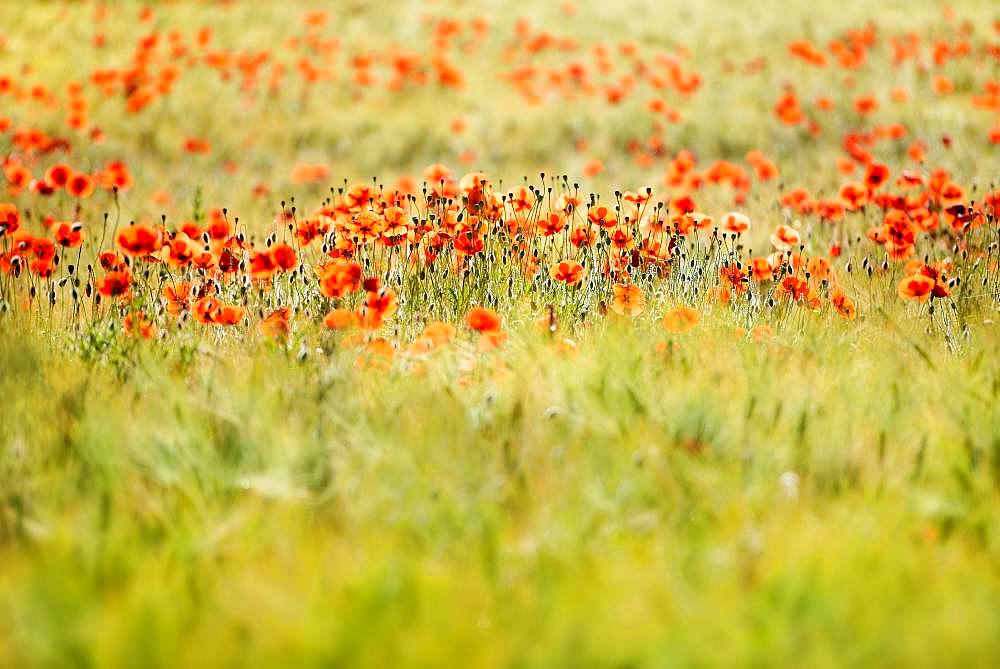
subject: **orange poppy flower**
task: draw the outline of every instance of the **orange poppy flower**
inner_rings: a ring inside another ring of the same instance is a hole
[[[597,177],[604,169],[604,165],[602,161],[598,159],[591,159],[584,164],[582,170],[582,174],[589,178]]]
[[[845,207],[850,211],[856,211],[865,206],[868,201],[868,189],[862,184],[854,181],[843,183],[840,189],[839,194],[844,203]]]
[[[611,241],[612,247],[621,251],[627,251],[632,249],[634,245],[634,238],[627,230],[620,228],[615,230],[611,235]]]
[[[714,224],[714,220],[712,217],[702,213],[692,211],[679,216],[672,218],[671,222],[679,235],[686,235],[694,230],[707,228]]]
[[[293,169],[290,177],[292,182],[296,184],[301,184],[316,183],[322,181],[328,177],[330,172],[329,167],[323,164],[298,164]]]
[[[750,271],[750,276],[756,281],[760,282],[770,280],[773,276],[774,272],[774,268],[768,258],[760,257],[754,257],[749,259],[748,263]]]
[[[613,286],[613,298],[610,304],[610,308],[616,313],[623,316],[634,317],[639,315],[644,311],[646,303],[645,295],[641,288],[633,284],[617,284]]]
[[[355,291],[360,287],[362,279],[362,268],[357,262],[342,260],[320,266],[316,271],[319,275],[321,292],[328,297],[341,298]]]
[[[150,339],[155,336],[156,330],[152,322],[148,320],[143,312],[140,311],[135,314],[127,314],[123,320],[123,326],[126,333],[130,336],[138,335],[145,339]]]
[[[938,194],[938,200],[942,206],[946,208],[960,204],[965,200],[965,191],[959,184],[949,180],[940,187]]]
[[[739,295],[747,289],[746,282],[748,278],[747,272],[738,265],[734,263],[733,264],[725,265],[719,268],[719,276],[722,281],[729,286],[722,287],[732,287]]]
[[[36,237],[31,239],[30,248],[32,254],[37,258],[44,261],[51,261],[55,256],[56,250],[54,242],[44,238]]]
[[[373,241],[379,237],[385,227],[385,222],[379,215],[372,211],[366,210],[357,214],[351,219],[346,228],[351,239],[360,244],[364,244]]]
[[[191,293],[191,284],[186,282],[177,282],[179,283],[168,284],[163,287],[161,291],[161,295],[166,302],[166,311],[173,316],[178,316],[189,307],[188,303]]]
[[[451,180],[452,174],[451,170],[444,165],[438,163],[427,166],[424,170],[423,173],[424,178],[431,184],[437,184],[442,181],[447,181]]]
[[[751,227],[751,221],[749,217],[744,214],[737,212],[729,212],[721,217],[720,222],[720,226],[724,231],[739,234],[749,231]]]
[[[288,307],[280,307],[272,312],[258,323],[258,330],[263,336],[271,338],[284,338],[289,334],[290,330],[289,321],[291,314],[291,309]]]
[[[208,325],[214,323],[216,317],[222,306],[222,302],[217,298],[209,296],[204,296],[195,302],[192,311],[195,320],[202,324]]]
[[[173,239],[165,243],[161,249],[160,258],[173,267],[183,267],[189,264],[199,250],[198,245],[193,242],[187,235],[181,232],[176,235]]]
[[[538,222],[538,228],[544,236],[551,236],[559,233],[566,226],[566,215],[558,211],[553,211],[543,216]]]
[[[495,349],[505,343],[508,338],[508,333],[501,331],[482,332],[477,342],[477,351],[484,352]]]
[[[574,228],[570,235],[570,242],[575,246],[579,248],[592,246],[596,241],[596,234],[593,230],[581,225]]]
[[[920,261],[912,261],[903,269],[908,276],[924,276],[932,279],[935,283],[932,293],[932,297],[940,298],[949,296],[950,292],[941,263],[929,265]]]
[[[791,227],[786,225],[780,224],[775,229],[770,238],[771,243],[777,250],[789,250],[801,243],[801,236],[798,231]]]
[[[854,302],[844,292],[839,289],[834,289],[831,294],[831,303],[839,315],[850,321],[856,318],[857,311]]]
[[[380,243],[387,246],[396,246],[401,244],[407,240],[411,231],[414,226],[407,220],[405,211],[401,208],[397,206],[389,206],[383,212],[383,218],[385,222],[385,228],[382,233]]]
[[[442,345],[450,341],[456,334],[456,330],[454,326],[448,323],[438,321],[427,324],[423,331],[423,336],[430,339],[436,347]]]
[[[8,191],[13,195],[17,195],[32,182],[32,172],[26,167],[20,163],[12,162],[4,165],[3,169],[4,175],[8,183]]]
[[[244,308],[236,305],[223,305],[216,314],[214,320],[215,324],[226,326],[238,324],[243,319],[244,313]]]
[[[691,307],[683,306],[679,306],[666,313],[663,320],[664,326],[668,332],[676,334],[682,334],[690,331],[697,325],[700,319],[700,315],[698,311]]]
[[[369,291],[366,296],[364,306],[371,312],[377,313],[383,319],[388,317],[395,313],[397,306],[397,299],[394,291],[390,287],[386,286],[381,288],[376,291]]]
[[[233,228],[229,221],[224,218],[216,218],[209,223],[207,230],[210,239],[216,242],[226,241],[233,233]]]
[[[476,235],[470,228],[465,228],[462,232],[457,235],[454,240],[454,248],[463,255],[474,255],[484,250],[485,246],[482,236]]]
[[[306,246],[324,235],[329,231],[331,219],[326,216],[320,216],[301,221],[296,227],[296,239],[301,246]]]
[[[895,241],[892,239],[887,239],[884,244],[887,255],[894,261],[901,261],[912,256],[916,251],[915,244]]]
[[[211,144],[207,139],[192,137],[185,140],[183,144],[183,150],[188,153],[195,154],[202,154],[206,155],[211,153]]]
[[[805,214],[810,212],[813,206],[813,202],[807,190],[803,188],[796,188],[781,196],[780,201],[782,205],[790,208],[801,214]]]
[[[385,338],[378,338],[366,344],[363,350],[356,360],[355,366],[360,369],[375,369],[389,372],[395,353],[393,346]]]
[[[807,270],[812,278],[819,280],[824,280],[830,277],[830,265],[829,261],[822,257],[817,257],[810,258],[807,264]]]
[[[797,125],[803,121],[805,117],[802,112],[798,98],[793,91],[785,91],[779,98],[774,107],[774,113],[784,124],[792,126]]]
[[[904,278],[898,285],[897,292],[901,298],[906,299],[915,300],[919,302],[926,302],[931,296],[935,287],[935,280],[921,274]]]
[[[572,260],[567,260],[553,264],[549,269],[549,275],[553,280],[563,282],[568,286],[575,286],[581,282],[585,274],[585,269],[579,262]]]
[[[338,308],[334,308],[324,317],[323,324],[327,329],[336,330],[342,330],[354,327],[359,324],[359,319],[356,313],[350,309]]]
[[[185,221],[180,227],[179,232],[183,233],[193,240],[198,239],[202,234],[202,228],[192,221]]]
[[[596,204],[588,209],[587,214],[587,218],[590,223],[605,228],[614,228],[618,223],[615,211],[611,208],[602,204]]]
[[[794,276],[786,276],[778,285],[775,291],[777,295],[784,295],[789,297],[795,301],[800,301],[804,299],[809,295],[810,287],[807,281]]]
[[[823,221],[836,222],[842,219],[846,209],[841,201],[829,199],[822,199],[815,202],[815,210],[817,214]]]

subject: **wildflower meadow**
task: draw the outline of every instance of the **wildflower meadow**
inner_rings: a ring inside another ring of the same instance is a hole
[[[1000,6],[993,0],[530,1],[3,0],[0,15],[0,667],[997,667],[1000,658]]]

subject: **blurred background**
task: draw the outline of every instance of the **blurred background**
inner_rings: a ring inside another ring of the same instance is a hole
[[[124,199],[131,218],[186,214],[195,198],[253,217],[274,209],[290,195],[317,206],[333,185],[369,179],[417,190],[427,164],[444,163],[457,174],[479,169],[511,185],[526,175],[565,174],[588,189],[667,188],[671,160],[688,148],[703,167],[718,159],[740,162],[757,149],[779,168],[779,176],[752,196],[765,202],[792,186],[829,193],[841,182],[835,166],[846,131],[903,122],[908,137],[884,148],[900,158],[915,139],[926,144],[927,160],[970,178],[968,163],[952,159],[956,146],[981,146],[994,117],[971,111],[968,99],[997,74],[996,58],[971,68],[948,57],[938,62],[937,42],[980,44],[997,36],[995,2],[878,2],[877,28],[871,22],[876,7],[862,0],[726,2],[569,2],[408,0],[397,2],[174,1],[170,2],[9,2],[0,4],[0,76],[6,134],[0,135],[1,149],[16,129],[38,129],[71,147],[72,161],[83,170],[122,160],[131,164],[135,184]],[[793,126],[778,121],[774,106],[790,90],[802,104],[802,120]],[[789,44],[806,40],[821,52],[823,64],[789,54]],[[732,192],[704,192],[701,207],[731,206]],[[861,116],[853,103],[861,96],[873,96],[878,105]],[[942,96],[934,90],[936,75],[948,77],[952,89]],[[941,127],[950,128],[950,147],[938,141]],[[41,169],[59,155],[38,157]]]

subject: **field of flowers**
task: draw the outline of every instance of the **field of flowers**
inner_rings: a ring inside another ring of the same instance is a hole
[[[257,0],[7,1],[0,14],[0,667],[399,666],[555,667],[996,666],[1000,653],[1000,10],[994,0],[680,2],[436,0],[302,2]]]

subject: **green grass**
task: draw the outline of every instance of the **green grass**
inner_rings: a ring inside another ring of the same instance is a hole
[[[118,374],[3,338],[2,419],[7,437],[0,482],[4,491],[0,583],[5,665],[373,665],[573,665],[989,665],[998,639],[997,500],[1000,466],[996,405],[1000,376],[997,360],[982,354],[957,359],[942,348],[926,360],[875,321],[858,329],[757,343],[733,341],[724,327],[710,324],[666,360],[652,353],[655,328],[593,335],[573,359],[554,359],[536,334],[524,333],[497,362],[512,370],[497,381],[488,361],[471,388],[455,388],[463,345],[429,363],[426,377],[358,372],[349,353],[297,362],[281,350],[220,347],[183,375],[174,371],[180,357],[143,344]],[[874,345],[895,351],[878,361],[862,353]],[[992,334],[973,342],[984,351],[997,345]]]
[[[834,226],[803,216],[804,255],[823,255],[832,239],[856,239],[833,266],[859,311],[854,321],[780,300],[768,307],[769,288],[756,286],[730,306],[708,300],[722,262],[765,253],[773,225],[793,218],[775,200],[796,185],[828,198],[846,177],[835,169],[846,131],[899,121],[910,135],[875,150],[893,171],[944,166],[976,198],[997,188],[999,150],[984,139],[997,114],[971,108],[970,99],[1000,75],[999,61],[984,56],[945,65],[957,92],[935,97],[928,74],[911,63],[892,69],[884,38],[861,70],[817,69],[789,60],[787,42],[805,36],[820,45],[874,19],[883,37],[913,29],[926,40],[953,38],[959,21],[968,18],[976,45],[998,42],[996,6],[985,0],[952,2],[957,20],[947,21],[938,2],[714,3],[584,2],[567,18],[555,2],[335,3],[327,29],[343,49],[426,48],[424,15],[487,18],[491,35],[461,62],[469,77],[462,90],[423,88],[392,94],[329,83],[305,99],[295,84],[245,106],[234,84],[200,68],[185,74],[172,94],[138,116],[125,115],[121,98],[92,100],[91,118],[108,136],[101,145],[65,130],[62,110],[0,97],[0,116],[74,140],[68,161],[84,170],[127,159],[137,183],[116,198],[102,191],[80,205],[66,194],[10,196],[35,234],[44,215],[83,221],[88,236],[77,277],[127,221],[178,223],[213,207],[228,207],[261,246],[285,197],[311,213],[341,180],[394,179],[439,161],[453,165],[466,148],[505,191],[540,172],[578,176],[587,158],[599,157],[608,169],[581,186],[610,198],[614,188],[661,187],[667,159],[686,146],[699,153],[699,168],[761,148],[782,169],[780,180],[755,184],[743,206],[722,186],[697,192],[699,207],[716,216],[736,207],[756,223],[738,250],[699,235],[667,276],[632,272],[650,302],[632,321],[603,313],[614,280],[599,273],[608,248],[579,255],[595,280],[576,290],[518,275],[499,235],[486,241],[498,258],[458,278],[446,254],[428,274],[386,272],[402,303],[397,314],[367,338],[385,337],[397,353],[385,366],[319,323],[334,302],[318,294],[310,269],[322,258],[315,245],[303,252],[303,278],[283,274],[269,291],[220,285],[223,295],[247,307],[248,322],[224,330],[169,318],[158,305],[161,285],[196,272],[135,263],[137,283],[131,302],[69,301],[68,252],[52,282],[0,275],[0,667],[360,666],[657,667],[994,666],[1000,653],[1000,375],[995,220],[960,237],[943,232],[921,236],[916,257],[954,261],[952,297],[918,305],[895,294],[904,271],[863,236],[882,216],[873,206]],[[217,42],[233,49],[270,49],[294,69],[285,39],[300,35],[305,4],[253,1],[156,3],[153,24],[138,24],[139,3],[109,3],[104,50],[92,49],[94,3],[0,3],[0,71],[61,91],[98,67],[125,66],[137,38],[150,30],[214,28]],[[653,133],[645,90],[615,107],[591,98],[529,106],[496,76],[518,16],[589,47],[633,40],[646,56],[686,46],[705,83],[688,101],[665,95],[685,116],[663,132],[667,154],[646,168],[635,163],[625,145]],[[778,124],[771,109],[786,82],[794,85],[806,107],[820,93],[837,99],[819,138]],[[483,353],[461,319],[479,303],[497,309],[511,338],[502,346]],[[405,352],[427,322],[439,319],[458,326],[456,340],[425,355]],[[258,315],[289,302],[297,309],[288,341],[258,335]],[[139,309],[154,315],[162,335],[148,341],[123,335],[120,316]],[[681,303],[697,307],[701,322],[685,335],[665,332],[662,315]],[[290,170],[303,160],[329,164],[329,184],[293,185]],[[866,120],[851,109],[854,96],[877,93],[884,107]],[[180,146],[189,135],[211,140],[211,156],[187,156]],[[909,163],[904,149],[918,138],[929,145],[926,166]],[[892,106],[888,91],[898,84],[912,89],[913,101]],[[537,325],[550,305],[558,326],[551,333]],[[761,55],[769,65],[754,75],[740,69]],[[0,154],[16,153],[9,132],[0,134]],[[460,137],[447,129],[454,116],[470,123]],[[57,158],[43,155],[33,165],[37,177]],[[546,262],[563,257],[555,242],[541,253]],[[250,193],[261,180],[273,191],[261,200]],[[59,301],[51,311],[45,297],[55,284]]]

